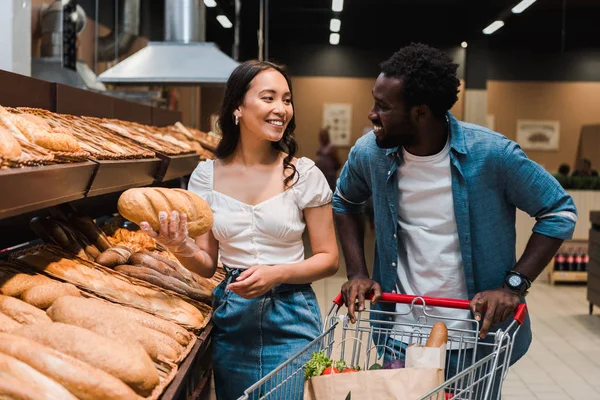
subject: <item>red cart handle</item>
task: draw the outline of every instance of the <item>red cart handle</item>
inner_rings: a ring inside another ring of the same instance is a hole
[[[410,304],[414,303],[423,305],[423,303],[429,306],[434,306],[448,308],[470,310],[470,301],[466,300],[445,298],[439,298],[424,296],[420,296],[401,294],[387,293],[383,293],[380,301],[387,302],[405,304]],[[527,305],[523,303],[516,308],[514,315],[514,320],[521,325],[524,323],[527,312]],[[342,293],[339,293],[336,297],[333,302],[341,307],[344,303],[342,299]],[[373,299],[373,294],[368,294],[366,297],[367,301]]]

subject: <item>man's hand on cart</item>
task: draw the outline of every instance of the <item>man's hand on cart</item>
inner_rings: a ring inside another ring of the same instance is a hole
[[[376,282],[367,277],[357,277],[350,280],[343,284],[341,291],[344,303],[348,309],[348,315],[352,323],[356,322],[355,312],[357,303],[358,301],[358,311],[364,311],[365,307],[365,296],[373,292],[373,297],[371,301],[372,304],[376,304],[381,298],[382,292],[381,286]]]
[[[504,321],[508,319],[515,311],[520,302],[519,296],[509,289],[501,288],[477,293],[471,301],[470,308],[476,320],[481,321],[482,314],[485,314],[483,321],[480,328],[480,336],[482,339],[486,337],[491,326]]]

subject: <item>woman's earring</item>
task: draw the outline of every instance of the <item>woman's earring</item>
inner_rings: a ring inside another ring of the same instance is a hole
[[[238,125],[239,123],[239,119],[237,115],[234,116],[234,121],[235,125]]]

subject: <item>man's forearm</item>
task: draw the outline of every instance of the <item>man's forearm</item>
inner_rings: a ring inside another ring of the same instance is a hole
[[[364,250],[364,231],[363,214],[347,214],[335,213],[335,223],[338,235],[340,239],[347,269],[347,275],[348,279],[363,277],[368,277],[368,272],[365,259]]]
[[[544,269],[551,260],[563,242],[563,240],[546,236],[538,233],[533,233],[528,242],[525,250],[515,267],[515,271],[516,271],[524,275],[533,282]]]

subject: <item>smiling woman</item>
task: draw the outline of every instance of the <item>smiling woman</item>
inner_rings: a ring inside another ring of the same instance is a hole
[[[273,63],[249,60],[235,69],[227,83],[220,119],[223,137],[216,151],[218,159],[200,163],[190,178],[189,190],[204,198],[211,208],[215,220],[210,232],[195,238],[187,238],[186,217],[173,214],[170,220],[162,214],[160,233],[148,232],[163,245],[167,243],[169,248],[188,269],[208,278],[214,273],[218,255],[229,276],[213,293],[213,319],[212,356],[216,394],[219,399],[237,399],[248,388],[306,346],[320,334],[322,323],[318,303],[310,283],[334,274],[338,267],[338,250],[334,232],[331,202],[333,195],[325,177],[309,158],[295,159],[296,145],[293,134],[295,123],[291,82],[283,68]],[[303,390],[302,375],[269,394],[271,398],[301,399]],[[313,255],[305,260],[302,235],[307,228]]]

